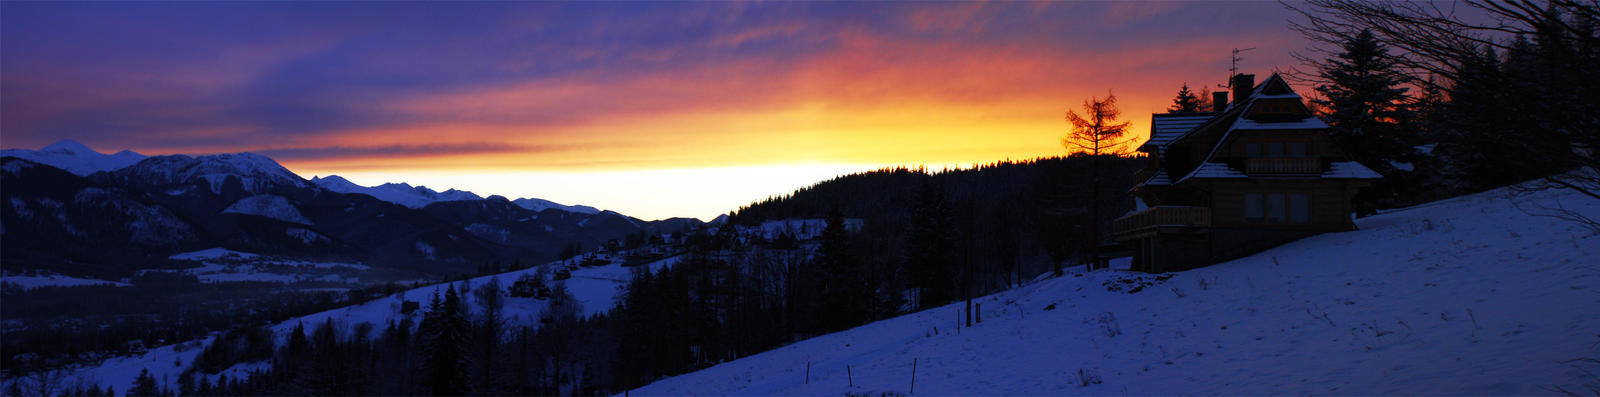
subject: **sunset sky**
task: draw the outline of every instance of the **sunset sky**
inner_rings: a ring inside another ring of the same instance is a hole
[[[1062,115],[1089,97],[1115,92],[1137,135],[1148,134],[1149,113],[1163,111],[1180,85],[1216,87],[1227,75],[1230,48],[1254,47],[1240,64],[1242,71],[1264,76],[1295,65],[1291,53],[1309,45],[1286,26],[1294,14],[1275,2],[648,2],[467,2],[262,2],[56,3],[0,2],[0,142],[5,148],[38,148],[62,139],[75,139],[105,153],[128,149],[147,154],[254,152],[270,156],[303,177],[337,174],[364,185],[398,182],[596,206],[651,220],[679,215],[708,219],[744,204],[840,174],[890,165],[956,166],[1066,154],[1058,140],[1068,130]]]

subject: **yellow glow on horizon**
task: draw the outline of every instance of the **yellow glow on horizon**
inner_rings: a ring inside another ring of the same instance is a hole
[[[465,170],[445,171],[431,170],[361,171],[338,174],[357,184],[367,186],[403,181],[441,191],[451,188],[470,191],[483,196],[502,195],[509,199],[535,197],[567,205],[586,205],[648,220],[655,220],[673,217],[693,217],[707,221],[745,205],[768,197],[792,193],[795,189],[838,176],[882,168],[882,165],[858,164],[799,163],[778,165],[632,170],[584,171],[497,171]],[[304,176],[324,176],[328,174],[300,172]]]

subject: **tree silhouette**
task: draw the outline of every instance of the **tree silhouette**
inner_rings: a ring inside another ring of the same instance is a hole
[[[1065,118],[1072,128],[1062,142],[1069,151],[1075,148],[1081,153],[1091,156],[1090,177],[1091,195],[1090,200],[1090,231],[1091,241],[1086,242],[1089,254],[1091,268],[1098,257],[1098,247],[1102,244],[1101,223],[1102,180],[1100,173],[1101,160],[1104,155],[1117,156],[1122,154],[1128,141],[1120,139],[1128,132],[1129,122],[1119,122],[1120,112],[1116,105],[1116,98],[1112,93],[1103,99],[1092,97],[1083,103],[1084,114],[1069,110]]]
[[[1175,97],[1173,106],[1169,107],[1168,113],[1190,113],[1201,112],[1201,100],[1191,91],[1185,82]]]
[[[1314,87],[1324,98],[1313,100],[1323,111],[1324,119],[1330,124],[1332,140],[1357,161],[1383,174],[1387,178],[1357,195],[1357,207],[1364,217],[1377,208],[1411,204],[1397,196],[1417,185],[1396,164],[1410,164],[1420,160],[1412,147],[1416,145],[1414,121],[1416,117],[1405,85],[1412,79],[1401,71],[1390,52],[1369,30],[1361,30],[1341,46],[1343,50],[1321,63],[1318,76],[1324,83]]]
[[[1119,154],[1123,152],[1128,141],[1121,139],[1128,132],[1129,122],[1117,122],[1121,111],[1117,108],[1115,95],[1109,95],[1103,99],[1094,96],[1083,102],[1084,113],[1080,114],[1070,109],[1065,118],[1071,126],[1071,130],[1066,137],[1062,139],[1062,144],[1070,151],[1076,151],[1095,156],[1106,154]]]

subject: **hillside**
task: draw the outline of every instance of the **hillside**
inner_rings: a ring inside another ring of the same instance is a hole
[[[1526,215],[1520,208],[1561,205],[1593,218],[1600,217],[1600,203],[1565,191],[1548,191],[1512,199],[1504,189],[1408,208],[1358,220],[1359,231],[1321,235],[1211,267],[1161,276],[1110,270],[1037,280],[1020,288],[980,298],[983,323],[957,331],[958,303],[822,336],[685,375],[660,380],[630,393],[634,395],[745,395],[910,392],[915,361],[915,393],[939,395],[1018,394],[1545,394],[1559,389],[1590,393],[1600,386],[1595,362],[1571,360],[1600,356],[1600,235],[1556,218]]]
[[[116,387],[120,390],[132,383],[141,370],[148,370],[155,378],[172,382],[195,365],[197,357],[216,340],[215,335],[201,339],[157,347],[136,355],[112,358],[99,363],[67,371],[68,383],[83,382]],[[310,329],[331,319],[348,338],[362,322],[375,326],[368,338],[375,337],[385,323],[409,320],[414,327],[422,317],[424,311],[402,312],[403,302],[410,301],[426,306],[433,295],[441,293],[448,287],[444,284],[437,284],[407,290],[359,304],[293,318],[276,323],[269,328],[280,346],[298,324]],[[609,311],[635,269],[642,267],[658,270],[676,263],[681,257],[673,256],[638,267],[623,267],[620,258],[599,257],[612,260],[610,264],[574,269],[571,278],[561,281],[572,294],[581,315],[587,316]],[[550,307],[550,300],[506,296],[504,300],[504,319],[507,327],[526,326],[537,328],[541,325],[537,319]],[[449,284],[458,287],[481,288],[493,278],[504,289],[520,277],[537,273],[540,267],[556,268],[563,265],[559,262],[494,275],[467,279]],[[222,374],[237,379],[248,376],[248,371],[272,367],[267,362],[240,363]],[[479,314],[484,310],[479,300],[466,299],[468,311]]]

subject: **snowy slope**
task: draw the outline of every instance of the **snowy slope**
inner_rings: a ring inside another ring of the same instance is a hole
[[[239,200],[225,209],[222,213],[234,213],[256,215],[287,222],[305,225],[312,225],[311,221],[305,218],[301,213],[288,199],[277,195],[264,194],[252,196]]]
[[[205,339],[152,348],[148,352],[134,356],[111,358],[93,366],[71,370],[72,379],[113,386],[120,392],[125,391],[142,369],[148,369],[155,379],[174,379],[192,365],[193,361],[214,338]],[[414,301],[426,306],[435,292],[442,294],[447,286],[441,284],[413,289],[358,305],[321,312],[280,322],[272,327],[281,345],[297,324],[305,324],[307,332],[331,318],[346,332],[353,330],[353,325],[368,321],[375,325],[374,332],[380,332],[388,321],[406,318],[400,311],[402,300]],[[620,266],[621,260],[611,264],[574,270],[571,278],[562,281],[582,306],[582,314],[590,315],[610,310],[625,283],[631,279],[633,268]],[[505,297],[504,316],[509,325],[538,325],[537,317],[544,311],[547,302],[528,298]],[[257,256],[218,248],[177,255],[173,257],[191,260],[249,259]],[[492,277],[497,277],[502,288],[507,288],[521,275],[534,273],[538,267],[464,280],[474,289],[480,287]],[[672,257],[644,265],[656,271],[677,262],[680,257]],[[483,310],[471,293],[462,295],[469,311]],[[423,310],[410,313],[414,325],[420,320]],[[560,266],[558,261],[543,266]],[[461,281],[450,285],[461,286]]]
[[[170,155],[150,157],[132,166],[117,170],[121,177],[134,179],[157,185],[186,185],[204,180],[213,192],[219,192],[229,179],[237,180],[244,192],[259,193],[278,187],[308,187],[306,181],[268,157],[252,153],[239,153],[195,156],[179,155]]]
[[[1581,392],[1597,381],[1598,365],[1568,360],[1600,357],[1600,237],[1564,220],[1524,215],[1528,199],[1509,200],[1502,190],[1428,204],[1359,220],[1359,231],[1321,235],[1288,244],[1246,258],[1169,276],[1103,271],[1045,279],[979,300],[983,323],[959,331],[954,328],[961,305],[950,305],[823,336],[686,375],[664,379],[633,391],[631,395],[744,395],[908,392],[916,365],[915,393],[939,395],[1054,394],[1550,394],[1552,386]],[[1600,203],[1569,192],[1541,192],[1530,199],[1548,205],[1559,204],[1600,219]]]
[[[86,176],[96,172],[117,170],[134,164],[147,157],[141,154],[126,150],[113,154],[103,154],[73,140],[63,140],[36,151],[27,149],[10,149],[0,150],[0,157],[12,156],[56,167],[81,176]]]
[[[131,286],[131,284],[106,280],[73,277],[57,274],[44,274],[42,275],[7,275],[0,278],[0,290],[9,290],[13,288],[24,290],[46,287],[64,287],[96,285]]]

